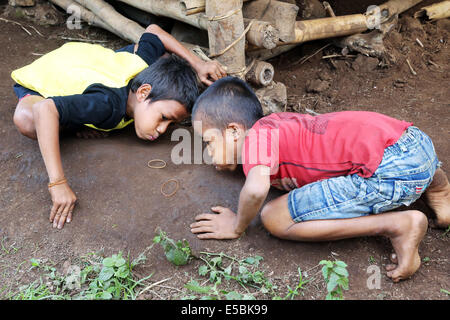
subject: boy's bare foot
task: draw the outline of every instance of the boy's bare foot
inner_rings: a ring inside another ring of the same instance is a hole
[[[85,129],[81,129],[81,130],[76,132],[76,136],[79,138],[88,139],[93,139],[104,138],[108,136],[108,132],[96,130],[94,129],[87,128]]]
[[[401,280],[407,279],[413,275],[420,266],[421,262],[418,252],[418,248],[419,244],[426,232],[428,225],[427,217],[421,212],[416,210],[412,210],[408,211],[405,211],[398,215],[398,220],[395,225],[395,229],[392,234],[388,235],[395,251],[395,257],[391,256],[391,260],[399,263],[386,265],[387,274],[394,282],[398,282]]]
[[[444,171],[440,167],[436,171],[432,182],[425,192],[425,199],[427,200],[428,204],[434,211],[436,215],[436,221],[435,225],[439,228],[447,228],[450,224],[450,184],[446,175]]]

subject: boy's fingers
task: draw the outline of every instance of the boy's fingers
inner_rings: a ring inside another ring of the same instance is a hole
[[[214,230],[210,227],[200,227],[196,228],[192,228],[191,231],[193,233],[200,233],[211,232]]]
[[[54,203],[53,203],[50,214],[50,222],[54,222],[53,221],[57,212],[58,206],[59,205],[57,205]]]
[[[201,221],[193,223],[190,226],[191,228],[195,228],[209,226],[211,225],[211,220],[201,220]]]
[[[223,212],[226,208],[219,206],[215,206],[217,207],[212,207],[211,210],[215,212],[219,213]]]
[[[65,205],[61,205],[63,204],[59,205],[58,209],[56,213],[55,217],[53,221],[53,228],[56,228],[58,226],[59,222],[60,219],[63,211],[64,211],[65,207]]]
[[[66,220],[67,223],[70,223],[72,220],[72,215],[75,205],[76,204],[72,204],[69,209],[68,216]]]
[[[213,83],[213,82],[205,78],[202,80],[203,83],[209,86]]]
[[[210,220],[213,215],[212,214],[202,213],[204,214],[197,215],[195,218],[195,220]]]
[[[66,205],[62,213],[58,223],[58,229],[61,229],[63,227],[66,220],[68,216],[71,205]]]

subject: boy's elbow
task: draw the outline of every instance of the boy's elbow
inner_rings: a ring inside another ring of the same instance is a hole
[[[247,197],[255,201],[259,201],[264,200],[267,196],[268,192],[270,188],[270,183],[267,187],[265,184],[246,184],[244,188]]]

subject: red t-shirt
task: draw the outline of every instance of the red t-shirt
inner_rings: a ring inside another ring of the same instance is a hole
[[[275,113],[258,120],[248,132],[242,150],[242,163],[245,176],[254,166],[263,165],[270,166],[271,184],[279,188],[281,179],[288,178],[298,187],[327,178],[355,174],[364,177],[371,177],[382,160],[385,148],[394,144],[412,123],[399,120],[375,112],[355,111],[345,111],[314,116],[295,113]]]

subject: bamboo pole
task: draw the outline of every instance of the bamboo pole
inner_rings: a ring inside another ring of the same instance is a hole
[[[435,20],[442,19],[450,17],[450,1],[442,1],[444,2],[437,3],[429,6],[423,7],[413,15],[416,18],[422,17],[426,17],[431,20]]]
[[[245,54],[244,23],[242,13],[242,0],[231,0],[224,2],[217,0],[207,0],[205,11],[209,21],[208,26],[208,32],[210,56],[217,56],[218,61],[227,68],[228,74],[243,78],[245,68]]]
[[[73,0],[51,0],[49,1],[62,8],[67,12],[68,8],[75,5],[79,9],[80,17],[80,18],[86,22],[90,25],[91,25],[102,28],[111,32],[117,34],[117,31],[112,29],[110,26],[89,10],[80,5]],[[124,35],[120,35],[121,38]]]
[[[101,0],[76,0],[79,4],[93,12],[97,16],[104,21],[107,21],[110,27],[118,33],[123,35],[122,37],[134,43],[138,42],[143,32],[143,28],[137,23],[123,16],[116,11],[112,6]]]

